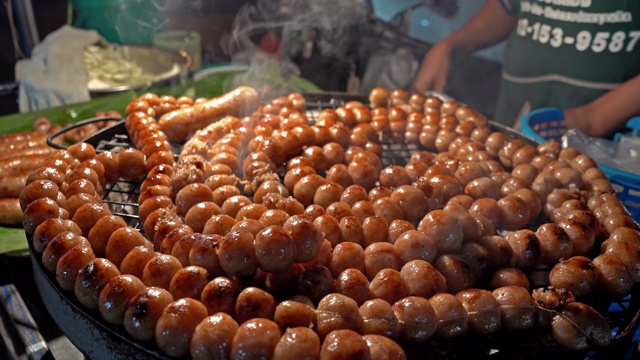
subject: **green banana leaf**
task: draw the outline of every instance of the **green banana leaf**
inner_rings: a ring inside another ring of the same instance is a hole
[[[221,95],[236,78],[242,78],[245,72],[237,71],[235,72],[215,73],[197,81],[188,81],[180,86],[150,89],[145,89],[95,98],[87,102],[66,105],[54,108],[40,110],[27,113],[18,113],[0,117],[0,134],[23,131],[31,131],[34,120],[40,117],[48,117],[52,123],[64,126],[82,120],[94,117],[96,112],[113,110],[124,113],[126,107],[130,102],[146,92],[151,91],[160,95],[165,95],[199,97],[205,97],[209,98]],[[284,89],[289,88],[293,91],[314,92],[322,91],[316,85],[299,77],[293,77],[289,79],[285,79],[274,71],[264,75],[262,81],[267,81]]]
[[[25,232],[22,228],[18,228],[0,227],[0,254],[10,253],[15,254],[19,254],[28,252],[28,248],[26,236]]]
[[[242,81],[247,72],[241,71],[215,73],[196,81],[187,81],[180,86],[150,89],[145,89],[95,98],[87,102],[68,105],[26,113],[19,113],[0,117],[0,134],[32,130],[33,121],[40,117],[48,117],[53,124],[65,126],[75,122],[95,117],[96,112],[114,110],[124,114],[127,105],[142,94],[149,91],[162,95],[201,97],[211,98],[223,94],[225,88]],[[291,77],[286,79],[279,74],[276,69],[270,68],[263,72],[260,80],[284,90],[307,92],[318,92],[322,90],[312,83],[299,77]],[[24,230],[20,228],[0,227],[0,253],[23,253],[29,251]]]

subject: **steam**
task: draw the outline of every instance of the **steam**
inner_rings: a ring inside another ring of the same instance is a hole
[[[368,10],[361,0],[327,0],[323,1],[309,0],[290,0],[281,2],[280,6],[274,6],[274,2],[264,1],[259,1],[254,5],[245,5],[238,13],[230,33],[223,41],[222,46],[227,55],[232,57],[240,51],[253,50],[257,49],[257,45],[251,41],[251,37],[266,31],[273,31],[277,33],[282,33],[282,45],[288,45],[296,38],[305,37],[309,40],[315,40],[317,48],[323,56],[343,59],[348,50],[353,28],[367,21],[368,17]],[[285,54],[290,49],[282,49]]]
[[[168,14],[177,10],[190,12],[195,13],[202,13],[202,11],[206,5],[204,0],[166,0],[167,3],[166,8]],[[215,4],[215,0],[213,1]]]
[[[167,21],[165,14],[168,7],[172,0],[167,1],[165,0],[150,0],[138,3],[136,2],[132,4],[133,8],[125,4],[121,7],[117,13],[109,13],[109,17],[114,16],[115,19],[110,20],[113,28],[122,44],[144,44],[151,41],[152,36],[166,25]]]
[[[353,30],[369,20],[369,8],[360,0],[320,0],[259,1],[254,4],[246,4],[237,14],[230,33],[222,38],[221,45],[223,51],[234,61],[252,64],[249,72],[228,86],[236,86],[239,82],[264,89],[264,80],[273,80],[273,76],[264,74],[276,70],[285,84],[293,75],[299,75],[300,71],[291,59],[297,56],[308,58],[318,54],[324,57],[345,62],[353,62],[355,35]],[[269,32],[280,35],[280,48],[276,55],[265,54],[258,46],[259,38]]]

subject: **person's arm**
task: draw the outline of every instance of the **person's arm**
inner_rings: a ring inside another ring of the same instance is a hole
[[[444,91],[449,73],[452,56],[468,56],[475,51],[498,43],[506,38],[516,25],[517,18],[507,13],[498,0],[487,0],[474,16],[461,28],[434,46],[425,56],[413,86],[415,91],[423,92],[429,90]]]
[[[454,32],[445,40],[449,42],[455,50],[459,51],[463,55],[469,55],[477,50],[493,45],[507,38],[515,26],[517,21],[516,17],[509,14],[505,10],[499,0],[487,0],[478,11],[462,28]]]
[[[640,75],[638,75],[614,89],[585,105],[564,110],[566,125],[570,128],[577,128],[588,136],[607,137],[622,129],[627,121],[632,117],[640,114]]]

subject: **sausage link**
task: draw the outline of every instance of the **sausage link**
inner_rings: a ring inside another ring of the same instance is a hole
[[[11,151],[9,152],[4,152],[0,153],[0,161],[11,159],[21,159],[25,157],[36,155],[49,155],[55,150],[44,143],[42,146],[32,147],[24,149]],[[44,158],[47,156],[43,156],[43,160]]]
[[[0,183],[0,198],[18,198],[22,190],[26,185],[27,179],[31,171],[25,171],[3,177]]]
[[[23,213],[18,198],[2,198],[0,201],[0,225],[18,225],[22,223]]]
[[[192,107],[181,108],[163,115],[158,122],[160,129],[165,132],[170,141],[178,142],[182,142],[198,130],[203,128],[227,115],[241,117],[249,115],[258,109],[260,104],[260,99],[258,94],[253,88],[242,86],[232,91],[210,100],[206,102],[196,104]]]

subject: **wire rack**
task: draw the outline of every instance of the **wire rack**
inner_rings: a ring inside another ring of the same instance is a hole
[[[426,357],[434,359],[533,359],[546,358],[581,359],[598,359],[623,358],[627,353],[637,327],[640,314],[639,290],[635,288],[632,294],[618,301],[612,301],[596,297],[588,303],[602,313],[609,323],[612,330],[613,341],[609,347],[601,350],[577,352],[571,351],[557,344],[549,335],[549,329],[537,329],[523,332],[501,331],[497,334],[489,336],[479,336],[468,334],[456,340],[443,342],[433,341],[427,346],[413,347],[404,343],[409,358],[421,359]],[[132,227],[144,233],[144,226],[139,222],[137,201],[140,193],[141,181],[120,181],[107,185],[104,190],[103,202],[108,205],[113,214],[119,215]],[[94,146],[98,152],[107,151],[117,152],[128,147],[135,147],[128,135],[122,120],[112,127],[103,129],[85,140]],[[367,97],[347,95],[340,93],[303,94],[307,100],[307,117],[313,122],[322,109],[336,108],[354,100],[367,103]],[[414,151],[424,150],[420,145],[406,143],[391,142],[380,144],[383,150],[382,162],[385,167],[392,164],[405,165]],[[509,138],[520,140],[528,144],[537,145],[536,141],[512,129],[490,121],[491,130],[504,132]],[[549,268],[539,268],[529,274],[534,288],[546,285]],[[53,138],[71,129],[93,121],[103,121],[103,118],[86,120],[50,136]],[[174,153],[179,154],[181,147],[172,143]]]
[[[61,148],[66,148],[54,140],[68,132],[86,125],[99,122],[119,120],[114,126],[102,129],[83,141],[94,146],[97,152],[111,151],[118,152],[126,148],[135,147],[127,133],[124,124],[124,120],[112,117],[97,117],[75,123],[52,134],[48,137],[47,141],[50,146]],[[140,181],[128,181],[120,179],[116,182],[105,186],[103,194],[103,203],[107,205],[112,213],[121,217],[126,221],[128,226],[144,231],[139,221],[138,210],[139,206],[137,200],[140,193]]]

